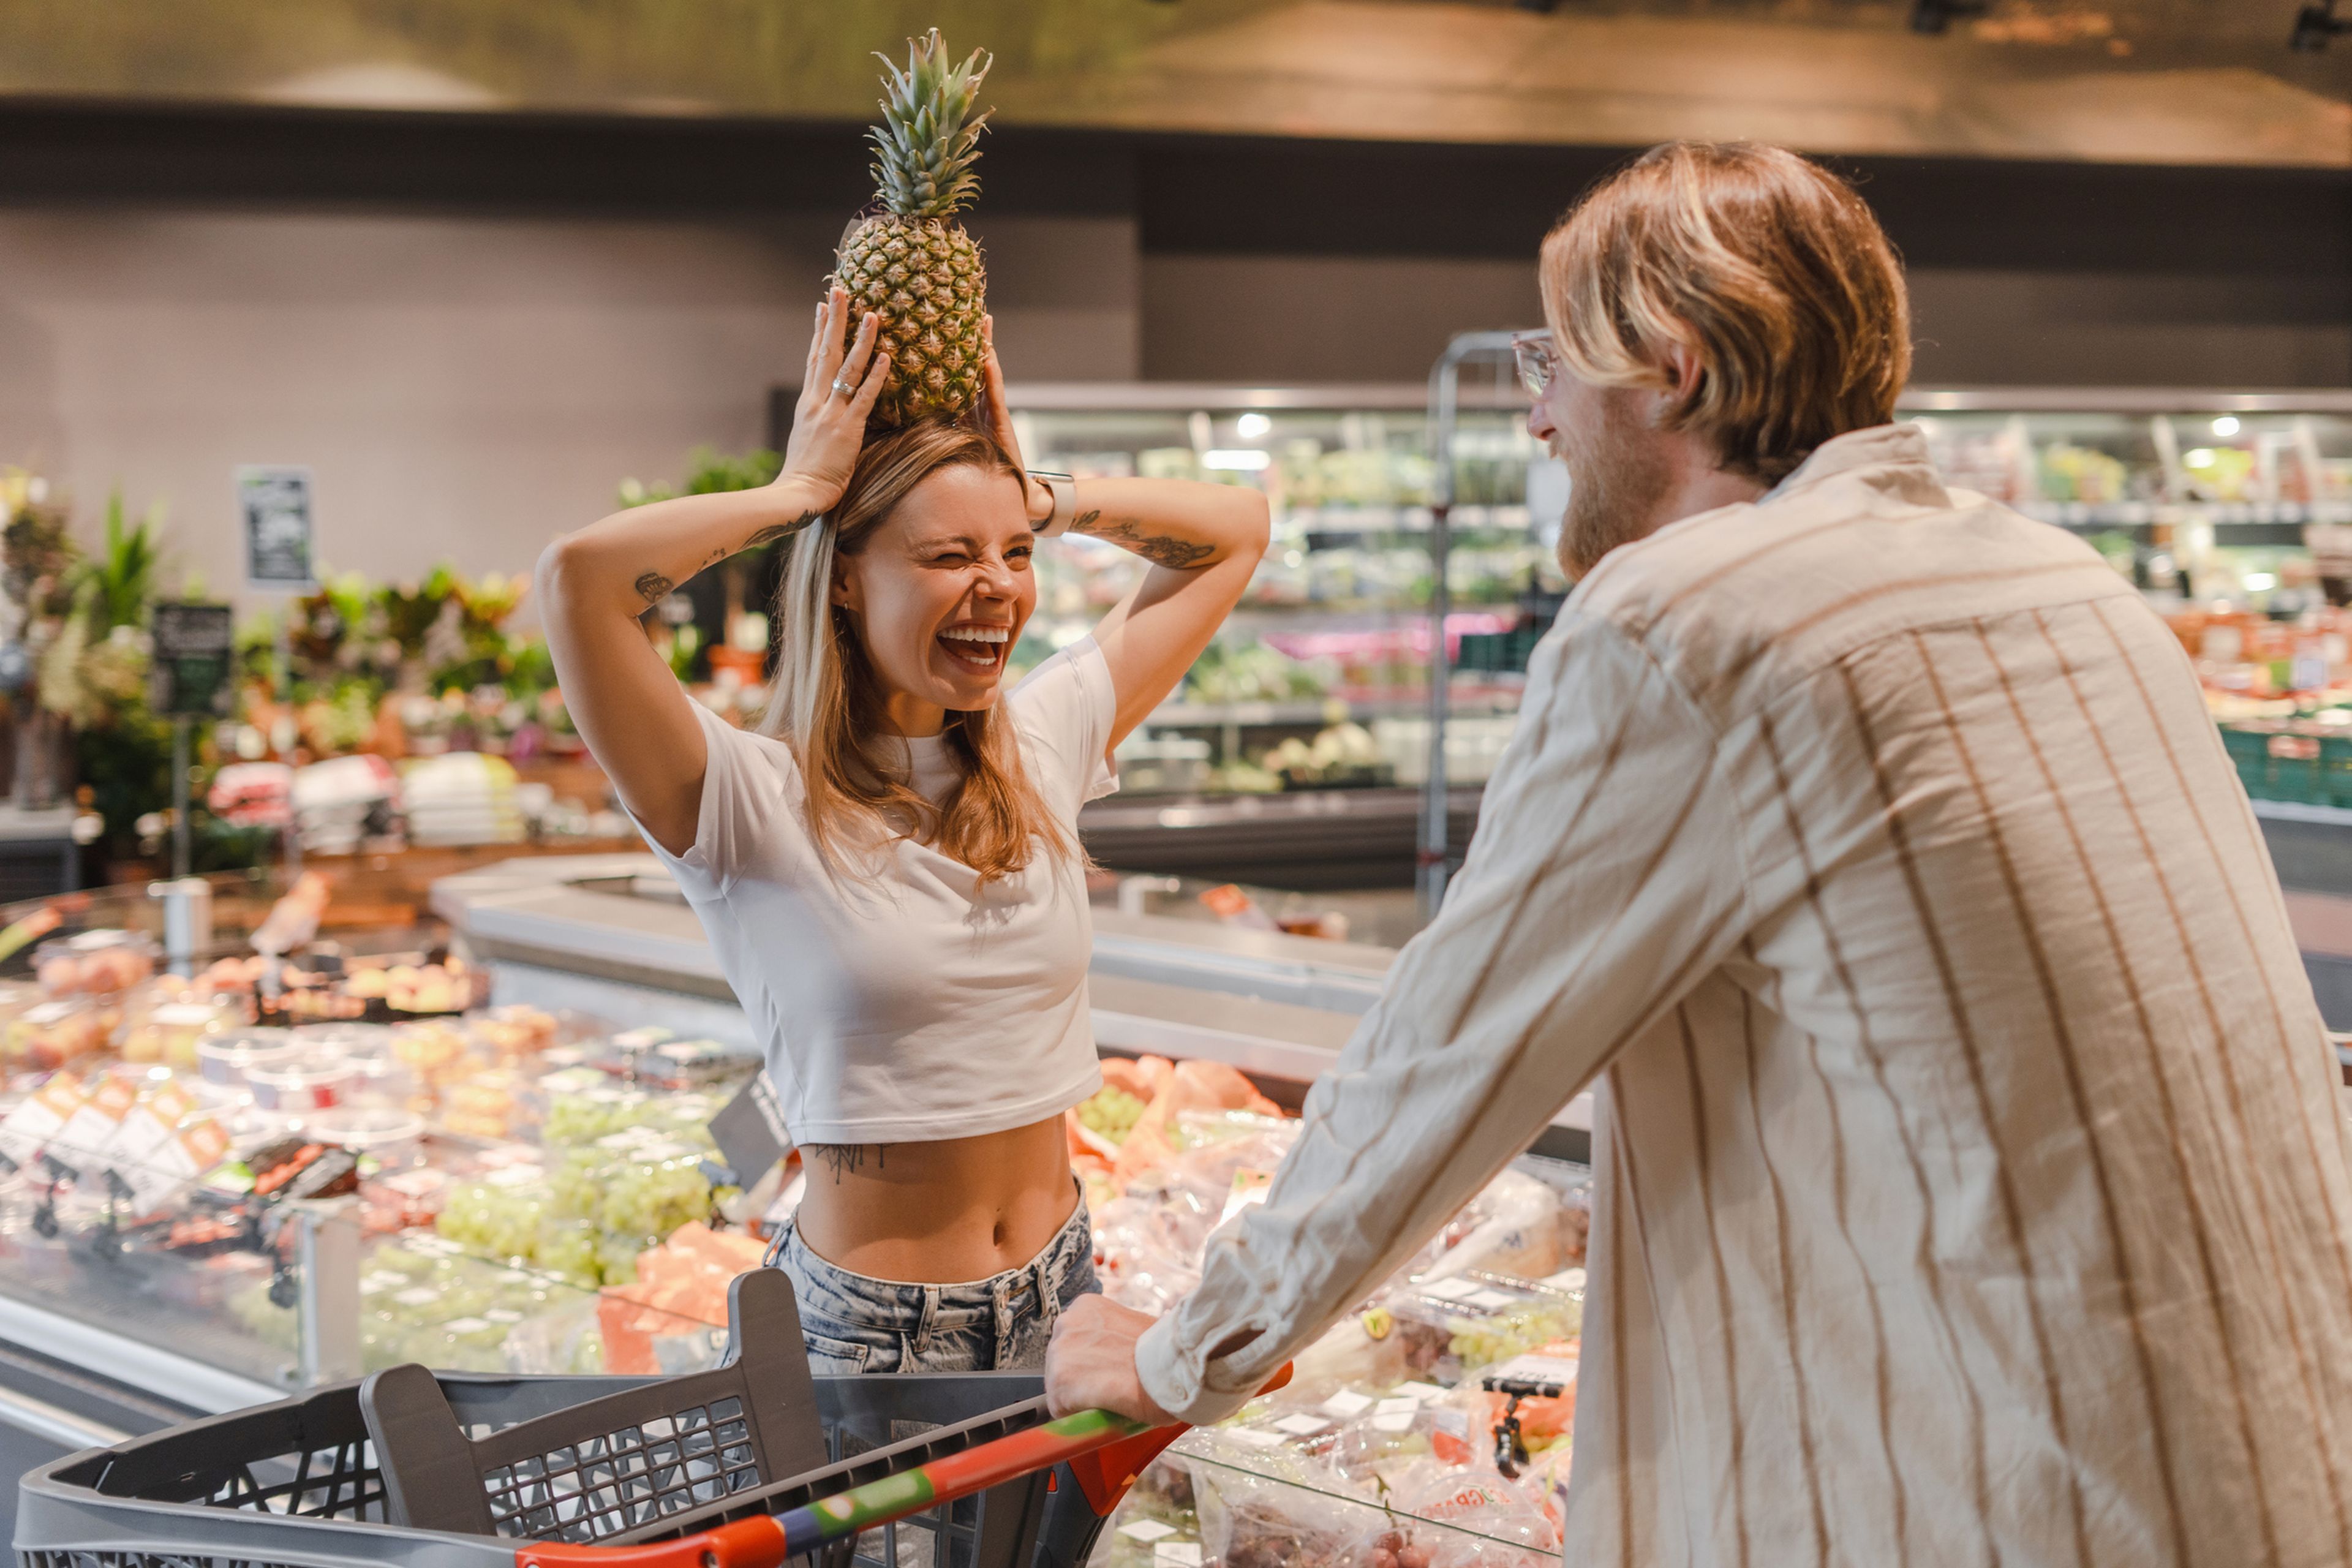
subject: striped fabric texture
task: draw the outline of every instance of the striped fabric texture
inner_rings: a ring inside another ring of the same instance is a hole
[[[2261,837],[2180,647],[2134,591],[2078,540],[1938,481],[1916,429],[1892,426],[1838,437],[1761,502],[1690,518],[1612,553],[1579,587],[1541,650],[1463,874],[1308,1108],[1300,1141],[1263,1206],[1214,1237],[1202,1282],[1138,1348],[1146,1387],[1180,1416],[1215,1418],[1384,1278],[1584,1086],[1598,1079],[1596,1209],[1566,1539],[1576,1564],[2352,1565],[2352,1152],[2329,1050]]]

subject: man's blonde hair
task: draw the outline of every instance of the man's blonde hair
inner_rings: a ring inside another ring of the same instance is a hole
[[[1665,422],[1709,440],[1727,470],[1776,483],[1825,441],[1843,432],[1889,422],[1911,366],[1910,320],[1899,260],[1869,207],[1846,182],[1789,151],[1750,143],[1672,142],[1653,149],[1591,191],[1549,233],[1541,250],[1540,284],[1548,323],[1567,370],[1591,384],[1670,389],[1667,351],[1679,344],[1696,357],[1700,374]]]

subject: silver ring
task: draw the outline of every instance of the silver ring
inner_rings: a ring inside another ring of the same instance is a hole
[[[834,394],[847,398],[854,395],[854,389],[845,378],[837,376],[831,384],[831,389]]]

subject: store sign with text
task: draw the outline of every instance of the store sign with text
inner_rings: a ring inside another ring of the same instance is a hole
[[[247,584],[257,588],[307,590],[314,587],[311,470],[303,467],[247,466],[237,468],[236,479],[246,552]]]

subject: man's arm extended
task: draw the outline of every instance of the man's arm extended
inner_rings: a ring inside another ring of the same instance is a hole
[[[1713,730],[1643,650],[1609,623],[1573,620],[1538,649],[1517,734],[1488,790],[1474,847],[1437,920],[1402,952],[1381,1000],[1308,1098],[1299,1139],[1262,1205],[1212,1237],[1201,1285],[1135,1344],[1141,1393],[1173,1417],[1200,1424],[1226,1416],[1333,1318],[1381,1283],[1406,1256],[1535,1137],[1567,1100],[1733,949],[1746,927],[1744,847],[1732,791],[1718,774]]]

